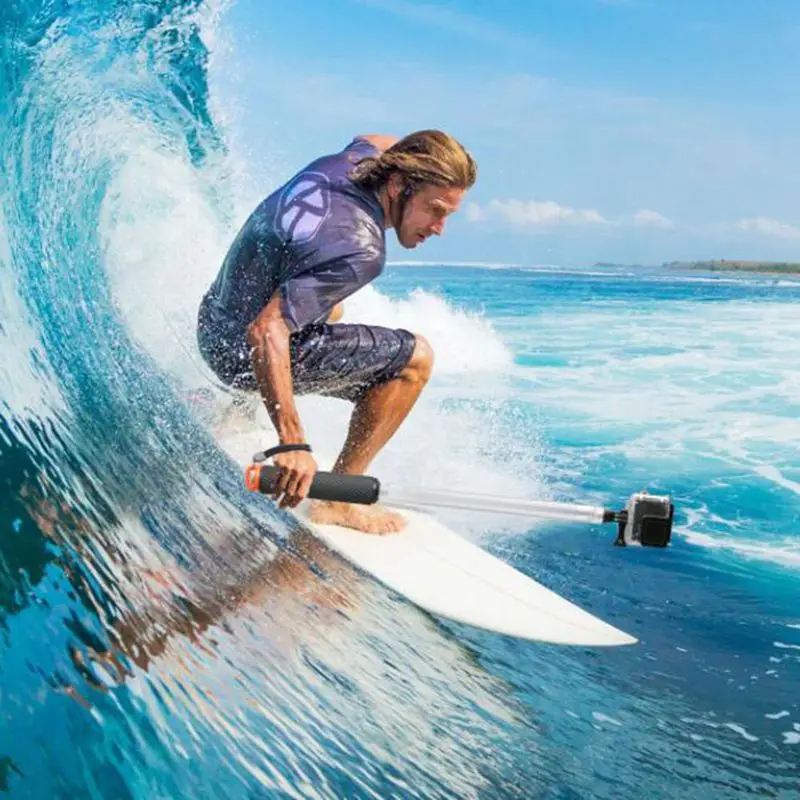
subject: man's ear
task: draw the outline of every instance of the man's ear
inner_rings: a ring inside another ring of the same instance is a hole
[[[394,172],[389,178],[387,185],[387,193],[389,198],[394,201],[401,195],[404,187],[404,183],[400,175]]]

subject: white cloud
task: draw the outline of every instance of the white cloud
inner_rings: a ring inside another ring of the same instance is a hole
[[[490,219],[499,219],[516,226],[548,228],[564,225],[587,224],[601,224],[607,222],[595,209],[576,209],[561,205],[553,201],[529,201],[492,199],[486,207],[481,207],[473,202],[468,209],[468,218],[473,221],[480,221]]]
[[[763,217],[755,217],[753,218],[745,218],[735,223],[734,227],[740,230],[759,234],[770,237],[784,239],[800,239],[800,227],[795,226],[772,219]]]
[[[473,202],[468,204],[465,210],[465,214],[468,221],[473,222],[479,222],[484,221],[487,217],[486,213],[479,204]]]
[[[554,201],[523,201],[514,199],[504,200],[495,198],[483,206],[473,202],[466,207],[466,218],[472,222],[481,222],[489,220],[497,220],[521,227],[545,229],[568,226],[595,226],[600,225],[619,228],[632,226],[665,230],[671,230],[676,227],[674,222],[663,214],[650,209],[641,209],[630,215],[625,215],[617,219],[608,219],[595,209],[577,209],[562,205]]]
[[[634,225],[642,227],[652,227],[664,229],[672,229],[676,226],[673,221],[658,212],[647,209],[642,209],[633,214],[633,221]]]

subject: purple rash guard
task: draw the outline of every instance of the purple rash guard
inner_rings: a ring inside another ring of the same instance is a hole
[[[376,148],[364,139],[355,139],[341,152],[316,159],[258,205],[238,233],[213,284],[203,298],[198,317],[197,341],[204,359],[225,384],[245,389],[256,388],[246,330],[279,289],[282,314],[291,333],[290,346],[295,393],[313,392],[356,400],[365,390],[396,376],[408,362],[416,342],[410,332],[362,325],[327,325],[325,321],[335,305],[376,278],[382,272],[385,261],[384,213],[375,193],[356,186],[348,176],[358,160],[379,154]]]

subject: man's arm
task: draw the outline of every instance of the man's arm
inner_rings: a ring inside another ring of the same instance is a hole
[[[253,365],[258,386],[281,443],[304,443],[304,433],[294,401],[289,344],[290,331],[281,311],[280,293],[276,292],[268,304],[248,328],[247,337],[248,343],[253,349]],[[340,301],[334,306],[327,319],[330,325],[343,317],[343,305]]]
[[[282,314],[280,304],[280,293],[276,292],[268,303],[247,329],[248,344],[253,348],[253,365],[257,384],[281,443],[304,443],[304,433],[295,404],[292,382],[289,341],[290,331]]]
[[[368,142],[378,149],[381,153],[390,147],[399,140],[397,137],[390,135],[369,134],[365,135],[359,135],[354,138],[364,140]]]
[[[247,341],[253,349],[253,366],[257,384],[281,444],[305,443],[305,436],[296,406],[292,382],[290,352],[290,331],[281,311],[281,298],[279,290],[247,329]],[[276,482],[275,498],[283,496],[280,503],[281,507],[295,507],[306,497],[317,469],[317,465],[310,452],[300,451],[278,453],[273,459],[273,463],[282,470]]]

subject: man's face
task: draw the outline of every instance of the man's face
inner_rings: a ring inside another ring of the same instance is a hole
[[[466,192],[465,189],[447,188],[426,184],[416,191],[406,204],[401,224],[396,233],[399,242],[405,248],[412,249],[432,235],[442,235],[447,217],[457,210]]]

